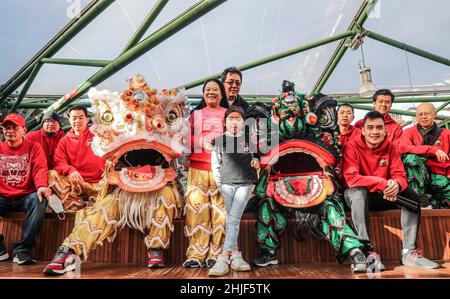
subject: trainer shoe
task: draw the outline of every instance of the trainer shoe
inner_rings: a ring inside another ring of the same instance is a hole
[[[148,259],[149,257],[148,264],[148,268],[161,268],[165,267],[165,261],[163,255],[163,251],[159,249],[149,249],[148,252]]]
[[[14,254],[13,262],[18,264],[19,265],[31,265],[36,263],[36,260],[32,257],[30,253],[26,251],[21,251]]]
[[[366,259],[369,265],[369,267],[376,271],[384,271],[386,268],[384,264],[382,264],[380,256],[375,252],[374,251],[370,251],[367,256]]]
[[[70,248],[64,246],[60,246],[51,262],[46,266],[43,272],[46,275],[62,275],[67,272],[75,270],[76,265],[75,255]]]
[[[214,266],[212,266],[208,272],[209,277],[210,276],[223,276],[229,273],[230,258],[229,255],[223,254],[219,254]]]
[[[4,261],[8,259],[9,258],[9,254],[7,252],[6,247],[4,243],[4,239],[3,235],[0,235],[0,261]]]
[[[351,251],[350,255],[351,259],[351,269],[353,273],[366,273],[369,265],[367,259],[359,248],[356,248]]]
[[[276,253],[272,253],[268,251],[262,251],[259,257],[257,257],[254,261],[253,259],[253,264],[258,267],[265,267],[271,265],[277,265],[278,263]]]
[[[243,259],[241,252],[235,252],[237,253],[233,253],[230,257],[231,263],[231,268],[236,271],[250,271],[251,269],[250,265]]]
[[[435,269],[440,267],[440,265],[424,257],[423,254],[422,250],[418,249],[413,249],[415,250],[409,250],[406,254],[402,254],[401,263],[402,264],[406,266],[415,267],[420,267],[430,269]]]

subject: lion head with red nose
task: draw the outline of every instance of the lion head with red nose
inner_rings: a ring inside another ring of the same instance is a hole
[[[91,130],[95,136],[91,146],[94,153],[108,161],[109,168],[107,180],[109,185],[115,185],[124,190],[131,192],[146,192],[160,189],[169,182],[174,181],[176,174],[172,166],[172,160],[181,156],[183,152],[183,134],[182,129],[185,122],[187,98],[183,91],[170,91],[162,90],[159,94],[155,88],[150,88],[143,77],[138,74],[128,80],[128,88],[121,93],[91,88],[88,94],[92,101],[93,112],[94,116]]]

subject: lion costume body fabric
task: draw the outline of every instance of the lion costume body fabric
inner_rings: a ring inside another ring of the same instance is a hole
[[[273,252],[280,247],[280,235],[286,227],[286,214],[290,212],[294,214],[297,221],[299,231],[309,231],[313,236],[328,239],[337,252],[338,261],[342,261],[354,248],[360,248],[364,246],[358,239],[354,231],[346,220],[344,209],[338,195],[338,187],[335,171],[335,166],[339,153],[338,147],[339,137],[336,131],[336,102],[333,98],[323,95],[307,98],[304,94],[300,94],[294,91],[288,91],[274,99],[270,114],[270,128],[279,132],[279,143],[271,145],[270,151],[262,157],[260,179],[254,191],[259,199],[257,225],[257,241],[262,252],[268,251]]]
[[[149,87],[141,76],[135,76],[129,82],[128,88],[121,94],[105,90],[99,91],[93,88],[89,91],[89,96],[92,100],[94,117],[94,124],[90,129],[95,136],[91,146],[94,153],[106,160],[105,172],[100,184],[100,190],[94,205],[78,211],[73,231],[65,240],[63,245],[71,249],[84,260],[88,257],[89,252],[101,244],[105,239],[112,241],[121,227],[127,225],[146,234],[144,241],[148,249],[166,249],[169,245],[171,233],[174,229],[172,220],[179,215],[182,207],[182,198],[175,182],[176,173],[173,167],[173,160],[183,154],[182,133],[186,113],[185,109],[186,97],[183,92],[178,93],[174,91],[169,93],[164,90],[158,95],[156,90]]]

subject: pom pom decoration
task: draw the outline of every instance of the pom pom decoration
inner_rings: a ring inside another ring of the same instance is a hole
[[[317,122],[317,115],[315,113],[311,112],[309,112],[306,116],[306,120],[308,124],[313,125],[315,125]]]

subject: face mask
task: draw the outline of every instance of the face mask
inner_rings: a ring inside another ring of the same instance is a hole
[[[60,220],[64,220],[65,219],[64,208],[61,201],[60,200],[55,194],[52,194],[48,203],[49,207],[55,212]]]

